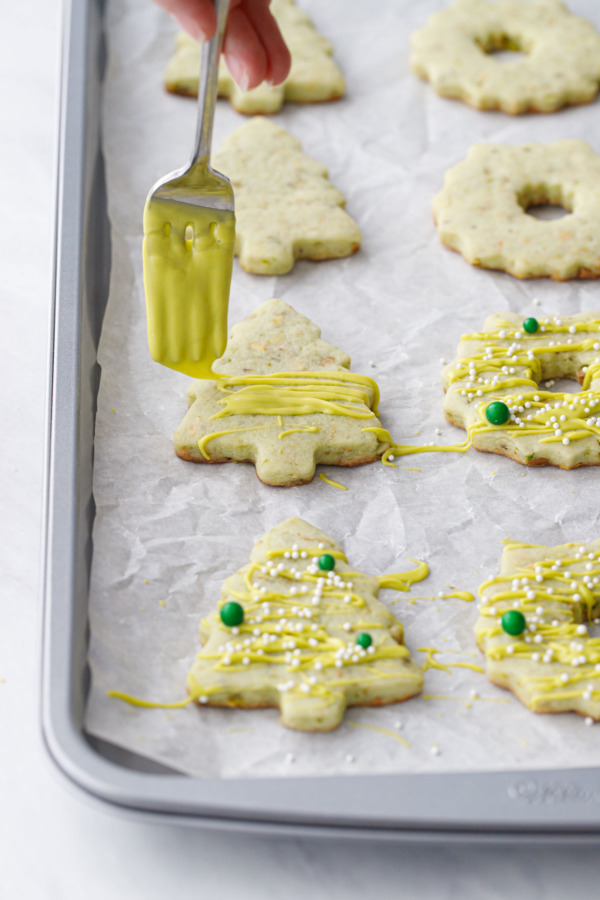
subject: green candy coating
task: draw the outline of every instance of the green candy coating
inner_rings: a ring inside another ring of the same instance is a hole
[[[335,565],[335,559],[332,555],[328,554],[324,554],[319,557],[318,562],[318,566],[321,570],[326,571],[330,571],[334,569]]]
[[[244,619],[244,609],[240,604],[234,601],[231,601],[224,604],[221,608],[220,613],[220,617],[223,624],[229,627],[235,627],[240,625]]]
[[[524,615],[518,610],[509,610],[502,615],[501,620],[501,624],[504,631],[511,636],[518,636],[522,634],[526,627],[526,620]]]
[[[539,327],[539,323],[537,319],[533,317],[528,317],[523,322],[523,328],[526,333],[532,334],[538,331]]]
[[[360,633],[356,638],[356,644],[360,646],[365,649],[371,646],[372,642],[372,639],[369,633]]]
[[[494,401],[486,407],[485,414],[488,422],[493,425],[502,425],[506,423],[511,415],[508,407],[503,401]]]

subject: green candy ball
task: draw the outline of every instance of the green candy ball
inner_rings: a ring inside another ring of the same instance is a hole
[[[335,565],[335,560],[333,556],[329,554],[324,554],[319,557],[318,562],[318,566],[321,570],[326,571],[330,571],[334,569]]]
[[[518,636],[522,634],[526,627],[526,620],[524,615],[517,610],[509,610],[502,615],[501,620],[501,624],[504,631],[511,636]]]
[[[221,607],[220,614],[221,621],[228,627],[235,627],[240,625],[244,619],[244,609],[240,604],[234,601],[231,601],[226,603]]]
[[[503,401],[494,401],[488,405],[485,411],[486,418],[490,424],[499,426],[504,424],[508,421],[510,414],[508,406]]]
[[[356,644],[360,646],[365,649],[371,646],[372,642],[372,639],[369,633],[362,633],[357,636],[356,640]]]
[[[539,327],[539,323],[537,319],[533,317],[529,317],[524,320],[523,324],[523,328],[525,332],[532,334],[538,331]]]

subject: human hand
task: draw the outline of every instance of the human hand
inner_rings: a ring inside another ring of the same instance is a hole
[[[285,79],[289,71],[291,62],[290,54],[269,7],[270,0],[231,0],[224,38],[223,51],[230,73],[242,90],[249,90],[264,81],[278,85]],[[202,42],[209,40],[215,34],[216,18],[213,0],[154,0],[160,6],[173,15],[180,25],[193,37]]]

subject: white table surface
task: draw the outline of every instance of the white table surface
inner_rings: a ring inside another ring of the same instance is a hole
[[[442,898],[538,898],[597,897],[600,849],[444,847],[362,844],[323,840],[268,839],[154,825],[124,819],[96,808],[64,786],[42,747],[39,723],[40,604],[38,595],[48,318],[51,284],[60,15],[58,0],[33,0],[2,3],[0,42],[0,81],[3,86],[1,153],[3,213],[0,221],[2,256],[0,355],[2,453],[0,471],[0,571],[2,575],[0,619],[0,895],[7,898],[73,900],[182,897],[301,898],[373,897]]]

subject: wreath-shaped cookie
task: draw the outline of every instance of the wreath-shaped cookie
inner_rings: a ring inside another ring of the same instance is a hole
[[[452,6],[431,16],[426,26],[412,36],[411,66],[417,75],[429,81],[440,95],[461,100],[479,109],[500,109],[512,115],[530,111],[550,112],[567,105],[591,102],[600,88],[600,35],[590,22],[571,13],[560,0],[501,0],[491,3],[486,0],[457,0]],[[493,51],[503,49],[520,50],[526,57],[505,62],[494,58]]]
[[[600,539],[582,544],[567,544],[556,546],[540,546],[507,542],[502,557],[500,575],[485,582],[480,588],[480,616],[474,629],[478,645],[485,652],[487,674],[491,681],[510,690],[532,711],[540,713],[576,712],[589,718],[587,723],[600,719],[600,639],[589,634],[588,624],[598,624],[600,611]]]
[[[444,412],[449,422],[467,430],[472,445],[477,449],[510,457],[516,461],[533,466],[552,465],[567,469],[600,463],[600,313],[583,313],[568,317],[523,318],[513,313],[490,315],[480,333],[463,335],[458,349],[457,360],[444,369],[442,379],[445,387]],[[584,389],[579,393],[554,392],[540,387],[542,381],[560,378],[580,379]]]
[[[548,276],[559,281],[577,278],[596,278],[600,276],[600,158],[587,142],[579,140],[562,140],[549,145],[531,144],[516,146],[484,144],[471,147],[466,160],[446,171],[443,188],[433,200],[433,211],[440,239],[447,246],[461,253],[472,265],[502,270],[521,278]],[[528,207],[551,204],[565,207],[571,213],[559,219],[541,220],[527,214]]]

